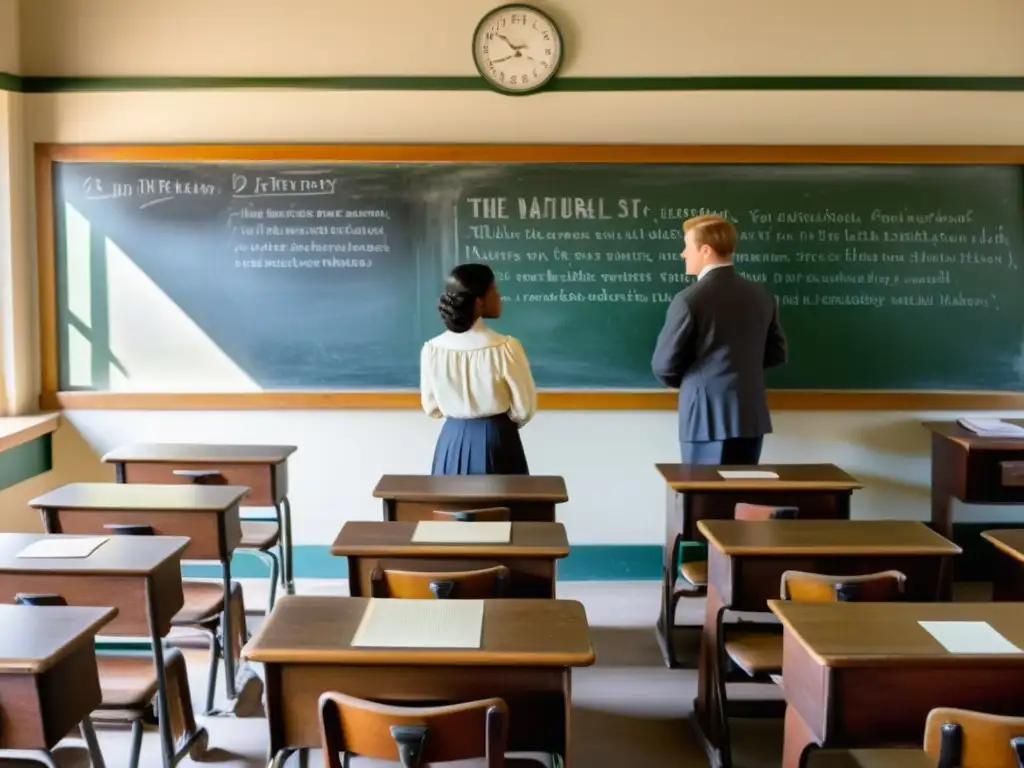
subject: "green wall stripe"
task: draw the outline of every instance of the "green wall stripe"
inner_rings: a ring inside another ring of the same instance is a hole
[[[567,77],[556,79],[547,90],[557,92],[663,91],[703,91],[712,90],[784,91],[796,90],[969,91],[1024,92],[1024,76],[870,76],[738,75],[731,76],[634,77]],[[488,87],[479,76],[223,77],[179,77],[175,76],[101,77],[22,76],[0,73],[0,90],[40,93],[93,91],[134,91],[220,89],[385,90],[488,91]]]
[[[52,466],[52,443],[50,434],[45,434],[0,453],[0,491],[30,478],[51,470]]]
[[[562,581],[599,581],[660,580],[662,549],[659,545],[577,545],[570,548],[570,555],[558,563],[558,579]],[[324,545],[296,545],[294,549],[294,573],[296,578],[321,579],[347,579],[347,558],[331,556],[329,547]],[[232,575],[236,578],[265,578],[269,572],[265,563],[253,555],[242,551],[236,551],[232,564]],[[219,565],[203,563],[188,563],[183,566],[183,576],[194,578],[219,578],[220,572]]]

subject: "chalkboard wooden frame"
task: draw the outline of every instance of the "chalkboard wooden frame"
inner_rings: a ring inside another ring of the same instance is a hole
[[[308,145],[83,145],[37,144],[35,148],[35,180],[39,308],[41,388],[40,404],[42,409],[158,410],[413,409],[420,408],[418,391],[273,391],[253,393],[179,393],[63,392],[58,389],[58,350],[52,174],[54,162],[262,162],[411,162],[730,163],[973,165],[1024,165],[1024,146],[981,146],[595,145],[497,145],[475,144],[425,145]],[[1015,410],[1024,408],[1024,392],[775,390],[769,396],[773,410]],[[540,407],[545,410],[673,410],[677,405],[674,391],[550,391],[540,392]]]

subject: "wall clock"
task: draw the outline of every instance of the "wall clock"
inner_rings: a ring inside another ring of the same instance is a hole
[[[551,82],[560,67],[563,57],[563,41],[557,26],[547,14],[529,5],[514,3],[493,9],[479,22],[473,36],[473,56],[478,71],[492,89],[508,95],[523,95],[539,91]]]

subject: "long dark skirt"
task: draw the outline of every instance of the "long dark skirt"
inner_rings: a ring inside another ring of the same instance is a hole
[[[528,475],[529,470],[517,425],[505,414],[473,419],[446,419],[439,434],[433,459],[431,475],[481,475],[488,474],[511,475]]]

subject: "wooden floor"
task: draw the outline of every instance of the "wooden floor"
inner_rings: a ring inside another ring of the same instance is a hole
[[[688,722],[696,689],[696,669],[668,670],[663,666],[653,630],[659,599],[658,582],[579,582],[558,584],[558,597],[581,600],[586,607],[597,650],[597,665],[574,672],[571,744],[576,768],[618,768],[631,764],[652,768],[663,766],[675,768],[707,765]],[[205,764],[252,768],[265,765],[267,736],[265,719],[199,718],[210,732],[211,751]],[[782,721],[734,721],[734,760],[737,768],[773,768],[781,763]],[[99,729],[99,737],[108,768],[124,766],[129,746],[128,731]],[[186,650],[192,687],[197,702],[205,688],[206,651]],[[156,731],[148,731],[144,740],[142,767],[153,768],[160,766]],[[345,588],[344,582],[298,583],[299,593],[334,593]],[[678,623],[701,618],[702,600],[680,603]],[[958,585],[957,599],[987,599],[987,585]],[[695,659],[697,634],[682,637],[678,649],[684,662]],[[734,697],[765,694],[764,686],[735,686]],[[306,761],[313,768],[323,765],[318,751]],[[355,761],[353,767],[382,765],[368,761]],[[292,756],[288,768],[298,768],[299,760]],[[261,618],[250,618],[254,627]],[[77,755],[66,754],[72,763]],[[187,758],[180,765],[191,765]]]

